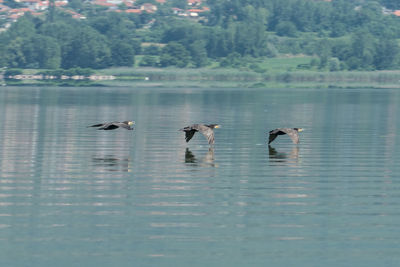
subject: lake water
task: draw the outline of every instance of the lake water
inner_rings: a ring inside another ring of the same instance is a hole
[[[62,88],[17,88],[1,87],[0,92],[0,266],[397,266],[400,261],[400,166],[400,90],[348,89],[248,89]],[[187,145],[179,129],[193,123],[219,123],[221,128],[215,130],[215,146],[211,149],[202,135],[197,133]],[[279,136],[268,148],[266,132],[279,127],[303,127],[299,145],[292,144],[288,136]],[[85,126],[96,123],[116,120],[136,120],[136,130],[99,131]]]

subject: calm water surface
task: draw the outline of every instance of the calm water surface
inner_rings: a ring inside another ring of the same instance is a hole
[[[257,89],[229,90],[129,88],[4,88],[0,88],[0,266],[398,266],[400,260],[400,165],[400,90]],[[221,124],[221,129],[215,130],[216,145],[209,149],[204,137],[198,133],[187,145],[179,128],[198,122]],[[277,127],[303,127],[299,145],[293,145],[287,136],[280,136],[268,148],[266,132]],[[136,130],[99,131],[85,126],[99,122],[128,119],[136,120]]]

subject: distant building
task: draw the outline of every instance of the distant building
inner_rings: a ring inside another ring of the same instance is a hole
[[[190,6],[200,6],[202,4],[202,0],[187,0],[187,4]]]
[[[123,0],[107,0],[107,2],[113,4],[118,5],[123,3]]]
[[[71,14],[72,18],[79,19],[86,19],[86,17],[74,11],[70,10],[64,10],[64,12]]]
[[[140,6],[140,10],[145,11],[149,13],[155,13],[153,12],[157,11],[157,6],[153,4],[147,3],[145,3]]]
[[[113,7],[117,7],[117,4],[108,2],[107,0],[95,0],[91,2],[93,3],[92,4],[101,6],[105,7],[109,7],[109,8]]]
[[[141,14],[142,12],[142,10],[138,9],[129,9],[125,10],[126,13],[137,14]]]
[[[188,11],[188,15],[193,18],[199,17],[201,14],[202,13],[207,12],[205,11],[209,11],[209,8],[207,7],[202,8],[204,9],[189,9]]]
[[[49,1],[47,0],[19,0],[18,2],[22,4],[33,11],[40,11],[45,10],[47,9],[49,5]],[[55,1],[55,4],[57,7],[69,5],[67,0],[58,0],[60,1]]]
[[[10,8],[10,7],[0,4],[0,11],[1,13],[6,12],[11,9]]]

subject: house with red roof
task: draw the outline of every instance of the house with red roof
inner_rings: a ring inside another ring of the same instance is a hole
[[[24,15],[22,14],[11,14],[7,17],[10,19],[14,21],[15,21],[20,17]]]
[[[180,16],[187,16],[187,14],[185,10],[183,9],[177,8],[176,7],[172,8],[173,15],[174,14]]]
[[[31,9],[27,8],[19,8],[15,9],[12,9],[11,8],[10,13],[15,13],[13,14],[20,13],[31,12]]]
[[[138,9],[129,9],[125,10],[125,13],[136,14],[141,14],[142,12],[142,10]]]
[[[49,1],[40,1],[38,4],[38,8],[35,10],[46,10],[49,6]]]
[[[10,7],[0,4],[0,13],[6,12],[11,9],[10,8]]]
[[[187,11],[189,16],[192,17],[199,17],[201,14],[202,13],[209,11],[209,8],[207,7],[205,7],[201,9],[190,9]]]
[[[56,7],[60,7],[68,5],[68,1],[56,1],[55,3]]]

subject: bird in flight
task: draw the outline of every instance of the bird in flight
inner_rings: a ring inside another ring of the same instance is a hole
[[[285,135],[285,134],[289,135],[289,136],[294,144],[298,144],[299,142],[299,137],[298,133],[304,130],[301,128],[276,128],[278,129],[271,130],[269,133],[269,140],[268,144],[275,140],[278,135]]]
[[[95,124],[87,127],[98,127],[98,130],[112,130],[116,129],[120,127],[129,130],[133,130],[132,126],[136,123],[133,121],[124,121],[122,122],[109,122],[97,124]]]
[[[209,144],[212,145],[214,144],[214,133],[213,129],[221,127],[217,124],[194,124],[189,126],[188,126],[181,129],[178,131],[184,131],[185,133],[185,138],[186,142],[189,142],[197,131],[203,134],[207,139]]]

